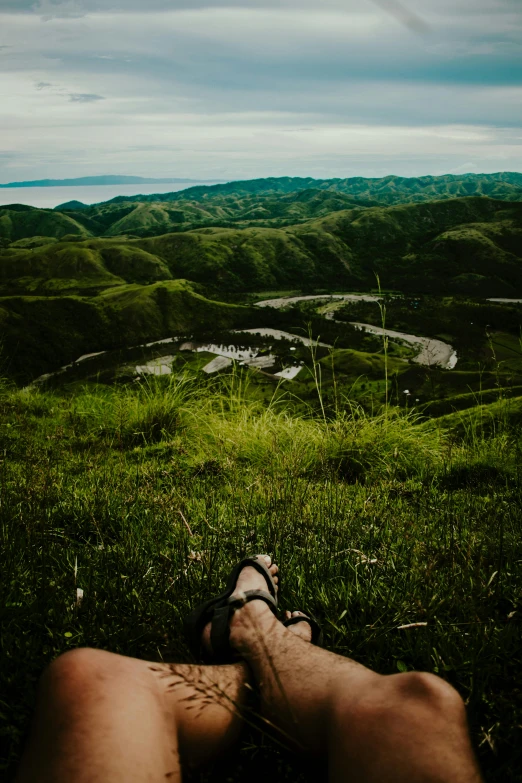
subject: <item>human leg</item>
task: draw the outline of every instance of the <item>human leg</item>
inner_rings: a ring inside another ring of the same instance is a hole
[[[43,783],[113,781],[180,781],[182,766],[198,766],[226,751],[237,738],[242,724],[241,712],[248,698],[250,673],[246,663],[218,666],[198,666],[154,664],[97,650],[79,649],[61,656],[48,667],[41,680],[39,698],[31,735],[19,770],[18,783]],[[253,568],[247,568],[241,575],[237,585],[243,590],[265,586],[263,579]],[[265,562],[277,584],[277,567],[266,557]],[[205,630],[205,644],[210,644],[210,627]]]
[[[244,663],[215,667],[153,664],[96,650],[80,649],[61,656],[43,674],[32,733],[19,771],[18,783],[44,783],[112,781],[181,781],[181,763],[195,766],[204,763],[225,750],[237,739],[241,725],[241,709],[247,698],[248,669]]]
[[[237,610],[231,622],[231,643],[249,664],[259,689],[264,714],[296,747],[327,757],[332,783],[350,780],[361,782],[433,783],[451,780],[457,783],[478,783],[481,779],[469,740],[464,705],[455,690],[441,679],[429,674],[415,673],[381,676],[350,660],[309,645],[278,623],[268,609],[257,601]]]

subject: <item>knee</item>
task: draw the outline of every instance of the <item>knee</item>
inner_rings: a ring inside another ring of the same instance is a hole
[[[359,725],[379,731],[391,729],[404,732],[416,732],[465,721],[465,711],[464,704],[458,693],[442,679],[428,673],[413,672],[388,676],[377,676],[368,681],[368,686],[362,698],[354,705],[344,692],[338,704],[341,719],[344,712],[356,712]]]
[[[84,703],[86,698],[96,694],[107,687],[107,682],[118,678],[118,656],[103,651],[87,648],[81,648],[64,653],[52,662],[43,673],[40,684],[40,691],[44,693],[46,697],[60,703],[62,707]]]
[[[395,703],[416,708],[421,707],[432,712],[440,712],[446,715],[460,713],[464,713],[464,704],[460,696],[455,689],[441,678],[429,673],[421,672],[412,672],[394,675],[388,678],[388,684],[392,692]]]
[[[433,732],[444,732],[448,726],[464,725],[466,720],[464,703],[455,689],[439,677],[431,674],[419,672],[411,672],[383,678],[382,691],[368,700],[368,714],[371,720],[383,725],[393,726],[398,730],[414,733],[426,731]]]

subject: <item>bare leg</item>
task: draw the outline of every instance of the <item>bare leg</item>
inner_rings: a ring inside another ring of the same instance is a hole
[[[455,690],[441,679],[429,674],[417,673],[381,676],[350,660],[309,645],[278,623],[268,609],[259,602],[251,602],[235,613],[231,623],[231,642],[250,665],[260,691],[264,714],[297,746],[327,758],[332,782],[385,783],[478,783],[481,779],[469,740],[464,704]]]
[[[249,674],[245,664],[215,667],[152,664],[96,650],[81,649],[66,654],[57,659],[43,675],[33,729],[19,772],[18,783],[90,783],[112,781],[161,781],[181,781],[181,763],[191,765],[204,763],[228,748],[237,739],[241,725],[240,711],[247,694],[245,687]]]
[[[241,713],[249,692],[250,671],[245,663],[223,666],[198,666],[154,664],[90,649],[79,649],[59,657],[46,671],[41,679],[39,699],[32,732],[19,772],[18,783],[93,783],[145,781],[181,781],[181,767],[200,765],[223,753],[236,741],[242,724]],[[238,579],[238,588],[243,590],[258,587],[259,574],[250,568]],[[277,567],[266,558],[276,582]],[[207,644],[210,629],[206,628]]]

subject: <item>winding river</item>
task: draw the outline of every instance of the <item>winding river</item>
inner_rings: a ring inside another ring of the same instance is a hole
[[[352,326],[370,333],[407,343],[419,348],[419,352],[411,361],[427,366],[439,366],[445,369],[454,369],[458,361],[457,353],[451,345],[437,339],[424,337],[383,328],[379,326],[357,322],[350,322]],[[302,301],[319,300],[365,301],[370,302],[378,302],[382,297],[367,295],[348,294],[350,295],[312,295],[292,297],[286,297],[258,302],[256,306],[280,308]],[[341,323],[334,318],[334,311],[325,314],[326,319]],[[257,334],[263,331],[275,331],[273,330],[257,330]]]
[[[412,361],[427,366],[438,366],[452,370],[458,362],[457,354],[452,346],[442,341],[388,329],[384,331],[382,327],[358,322],[350,322],[354,327],[376,335],[383,336],[417,347],[419,351]],[[180,350],[214,353],[215,358],[201,369],[208,374],[220,371],[235,361],[262,370],[268,370],[276,361],[276,356],[260,354],[259,348],[239,348],[233,345],[229,346],[182,341]],[[310,295],[280,298],[261,301],[256,303],[258,307],[272,307],[278,309],[302,301],[323,300],[338,301],[339,305],[344,301],[355,301],[378,302],[382,297],[363,294],[336,294],[334,295]],[[274,340],[285,340],[309,347],[313,345],[326,348],[333,347],[327,343],[312,341],[310,338],[271,328],[263,327],[240,330],[240,333],[256,335]],[[152,359],[141,365],[136,366],[137,375],[168,375],[172,373],[173,355],[169,354]],[[44,375],[32,382],[37,384],[64,373],[82,363],[104,355],[106,351],[82,355],[74,362],[61,368],[56,372]],[[284,368],[274,376],[286,379],[295,378],[303,366],[297,365]],[[148,343],[138,347],[149,348],[172,345],[181,341],[172,337]],[[334,312],[330,311],[325,314],[326,319],[335,321]]]

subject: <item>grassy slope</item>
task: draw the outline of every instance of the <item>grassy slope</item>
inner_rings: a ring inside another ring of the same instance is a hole
[[[46,236],[60,238],[67,235],[74,235],[80,237],[89,236],[90,232],[71,216],[58,213],[53,210],[39,209],[18,205],[14,205],[10,207],[0,207],[0,237],[10,241],[15,241],[36,236]]]
[[[1,768],[13,771],[34,702],[36,682],[43,666],[59,653],[83,644],[153,660],[189,660],[181,623],[189,608],[220,588],[231,563],[250,553],[269,550],[281,565],[283,577],[282,609],[307,608],[323,623],[326,647],[385,673],[417,669],[435,672],[455,685],[466,701],[473,737],[489,783],[519,782],[522,716],[520,623],[521,537],[520,430],[508,429],[503,409],[495,410],[496,436],[486,440],[479,416],[465,440],[407,418],[351,416],[341,412],[330,423],[249,404],[241,387],[195,386],[178,382],[118,390],[82,390],[72,397],[0,390],[0,530],[2,637],[0,671],[2,706],[0,717]],[[273,747],[252,736],[239,755],[230,754],[226,771],[216,769],[210,780],[254,780],[260,765],[270,769],[273,780],[323,780],[317,772],[299,774]],[[77,586],[86,592],[81,608],[74,606]],[[428,624],[408,631],[397,630],[400,625],[417,622]],[[445,423],[457,431],[454,416]],[[190,534],[179,512],[190,523]]]
[[[191,229],[202,225],[279,227],[321,217],[331,212],[358,207],[425,202],[474,196],[482,196],[509,201],[522,201],[522,176],[511,172],[494,175],[473,175],[412,178],[389,177],[373,180],[361,178],[326,180],[314,180],[310,178],[284,178],[246,181],[208,187],[199,186],[175,193],[152,196],[121,197],[93,206],[68,209],[66,205],[54,211],[14,205],[0,210],[0,240],[6,243],[32,236],[61,237],[65,234],[103,236],[130,235],[151,236],[174,231]]]
[[[85,353],[106,349],[129,346],[163,338],[175,333],[246,326],[252,311],[248,308],[211,301],[194,291],[190,283],[182,280],[159,282],[148,286],[122,285],[95,297],[64,296],[56,297],[18,296],[0,300],[0,324],[3,335],[3,355],[5,370],[21,381],[25,381],[69,363]]]
[[[99,286],[98,272],[101,264],[108,274],[120,275],[127,281],[162,279],[170,276],[187,278],[221,290],[261,290],[272,287],[327,285],[366,287],[374,285],[377,271],[386,286],[438,292],[467,289],[470,294],[506,295],[515,293],[522,282],[520,259],[522,245],[522,205],[472,198],[408,206],[345,210],[286,229],[261,228],[235,229],[211,228],[138,240],[90,239],[80,243],[56,243],[32,250],[6,250],[0,257],[0,280],[4,279],[4,294],[10,286],[23,290],[26,283],[15,278],[19,271],[35,280],[34,286],[63,287],[52,280],[71,277],[62,259],[69,259],[74,272],[74,253],[79,254],[77,273],[93,277],[93,286]],[[97,270],[95,275],[87,269],[89,263]]]
[[[8,206],[0,210],[0,238],[4,243],[17,241],[34,236],[46,236],[60,238],[65,235],[94,236],[152,236],[181,229],[185,230],[203,225],[236,225],[243,227],[253,224],[272,225],[283,225],[296,223],[337,211],[358,206],[373,205],[371,201],[354,199],[340,193],[307,190],[278,196],[272,194],[250,195],[216,195],[208,199],[186,199],[174,204],[168,201],[148,203],[136,202],[125,204],[110,202],[74,210],[45,210],[17,205]]]

